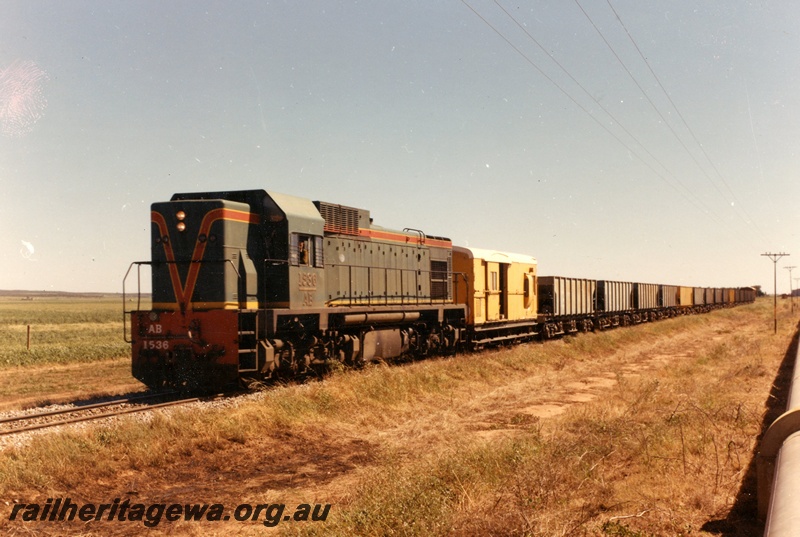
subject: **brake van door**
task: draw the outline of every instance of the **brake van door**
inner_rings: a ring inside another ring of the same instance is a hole
[[[487,306],[486,313],[487,321],[497,321],[501,319],[501,310],[500,303],[501,299],[500,274],[501,267],[499,263],[487,262],[486,267],[486,292]]]

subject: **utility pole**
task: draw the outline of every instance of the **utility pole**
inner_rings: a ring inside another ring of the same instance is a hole
[[[789,281],[790,285],[790,296],[791,308],[791,312],[794,313],[793,300],[792,280],[792,276],[791,276],[793,268],[798,268],[795,266],[790,266],[786,267],[783,267],[788,270],[790,275]]]
[[[798,284],[799,281],[800,283],[800,278],[795,277],[794,279],[795,285],[795,289],[800,289],[800,287]],[[793,291],[792,293],[792,298],[793,296]]]
[[[791,254],[783,253],[765,253],[760,255],[768,257],[773,261],[774,267],[774,333],[777,334],[777,267],[777,261],[781,258],[785,256],[789,256]]]

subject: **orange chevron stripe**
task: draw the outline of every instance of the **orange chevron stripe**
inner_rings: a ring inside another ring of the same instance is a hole
[[[169,264],[170,277],[177,301],[182,304],[190,303],[199,274],[200,264],[206,248],[207,242],[196,242],[185,284],[181,283],[179,274],[172,247],[172,241],[163,244],[165,255]],[[203,234],[208,235],[211,227],[217,220],[228,220],[256,225],[260,220],[257,214],[232,209],[218,208],[206,213],[201,223],[198,235]],[[169,236],[168,227],[164,218],[159,212],[151,211],[151,222],[158,226],[161,236]]]
[[[168,263],[170,277],[177,302],[182,302],[183,296],[183,287],[180,282],[180,278],[175,260],[171,242],[163,244],[164,250]],[[151,222],[157,225],[161,236],[169,236],[167,224],[162,214],[152,210],[151,215]]]

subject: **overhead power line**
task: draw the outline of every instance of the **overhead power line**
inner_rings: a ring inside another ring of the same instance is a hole
[[[792,270],[798,267],[796,266],[788,266],[783,268],[787,269],[789,272],[789,282],[790,294],[791,308],[791,312],[794,313],[794,302],[793,298],[792,279]]]
[[[661,80],[640,48],[620,16],[609,0],[606,1],[617,21],[624,30],[629,40],[646,66],[683,125],[690,134],[696,145],[702,153],[729,193],[735,212],[742,211],[740,215],[746,224],[752,224],[760,235],[766,238],[754,219],[749,215],[726,180],[713,161],[680,110],[670,96]],[[594,23],[577,0],[574,0],[579,7],[617,59],[624,68],[673,134],[719,194],[725,197],[725,195],[716,183],[700,164],[655,105],[644,90],[639,84]]]
[[[578,101],[565,89],[532,60],[504,34],[477,11],[465,0],[460,0],[469,9],[525,60],[529,64],[588,116],[658,177],[698,210],[721,225],[723,225],[720,219],[691,190],[671,173],[668,168],[655,157],[636,136],[629,131],[610,111],[594,98],[588,90],[565,68],[512,16],[495,0],[498,6],[559,68],[600,108],[611,118],[613,122],[629,136],[683,188],[683,191],[676,186],[622,139]]]
[[[675,184],[657,170],[589,110],[581,104],[562,86],[550,76],[495,26],[469,4],[466,0],[461,1],[467,7],[526,61],[578,107],[658,177],[697,209],[723,227],[728,227],[706,203],[689,187],[685,184],[663,163],[621,122],[582,85],[553,55],[506,9],[496,0],[492,0],[518,28],[568,77],[577,85],[592,102],[605,112],[612,121],[621,129],[654,161],[671,177]],[[750,230],[765,238],[764,234],[736,197],[734,193],[677,107],[617,12],[608,0],[606,1],[631,42],[686,129],[728,191],[734,212]],[[579,8],[650,105],[709,182],[719,194],[722,199],[728,197],[719,187],[672,126],[631,72],[594,22],[578,1],[574,0]]]

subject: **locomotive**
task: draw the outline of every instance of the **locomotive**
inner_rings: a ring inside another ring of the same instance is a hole
[[[125,337],[132,347],[132,375],[152,389],[167,387],[188,391],[209,391],[241,383],[322,370],[334,361],[357,367],[371,361],[434,355],[653,320],[672,315],[754,300],[754,289],[709,289],[538,276],[535,257],[456,246],[446,237],[429,235],[418,229],[389,230],[374,224],[368,210],[259,190],[180,194],[151,206],[151,260],[132,263],[125,281],[134,267],[151,266],[152,308],[125,311]]]

